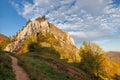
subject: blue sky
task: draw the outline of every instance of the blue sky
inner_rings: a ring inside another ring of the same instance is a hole
[[[14,34],[26,23],[26,19],[19,15],[15,8],[13,8],[15,7],[11,5],[9,0],[0,0],[0,33],[4,34],[8,36],[12,36]]]
[[[50,22],[54,24],[59,28],[70,33],[70,34],[74,39],[78,47],[80,46],[82,41],[85,40],[93,42],[95,42],[101,46],[104,50],[109,51],[120,51],[120,0],[0,0],[0,33],[4,34],[8,36],[12,36],[14,34],[23,27],[28,19],[29,19],[33,20],[38,17],[45,15]]]

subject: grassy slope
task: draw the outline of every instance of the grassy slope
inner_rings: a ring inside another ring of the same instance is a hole
[[[13,71],[12,70],[11,64],[11,60],[7,55],[6,56],[4,52],[0,51],[0,80],[15,80],[15,76]]]
[[[19,64],[25,69],[29,76],[31,80],[84,80],[88,79],[89,80],[87,76],[81,71],[82,72],[75,73],[79,70],[76,69],[74,67],[71,67],[71,65],[62,60],[59,60],[59,56],[56,51],[55,51],[52,49],[46,48],[42,48],[40,52],[33,52],[20,55],[17,56],[19,60]],[[75,69],[74,70],[77,70],[76,72],[72,71],[73,68]],[[80,78],[80,76],[81,76],[83,77]],[[75,77],[76,76],[77,76],[79,77]],[[73,73],[75,74],[72,74]]]
[[[45,80],[89,80],[87,76],[84,72],[79,69],[76,68],[79,68],[78,64],[70,64],[66,62],[68,60],[60,60],[59,57],[58,53],[55,51],[54,50],[54,49],[47,48],[43,48],[38,52],[31,52],[24,54],[18,56],[20,65],[24,66],[23,67],[29,75],[31,79],[32,80],[42,80],[40,79]],[[72,70],[73,69],[79,71],[79,72],[81,75],[80,77],[76,77],[74,76],[79,76],[78,74],[73,71]],[[120,76],[116,77],[114,78],[120,78],[118,77]],[[69,70],[70,68],[71,70]]]
[[[21,60],[20,59],[21,63],[20,64],[24,67],[28,74],[31,80],[77,80],[73,78],[68,76],[68,75],[63,73],[56,70],[50,65],[47,64],[43,61],[38,60],[40,59],[34,59],[30,57],[24,56],[20,56]]]

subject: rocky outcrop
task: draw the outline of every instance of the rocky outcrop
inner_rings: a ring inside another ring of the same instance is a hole
[[[12,42],[10,44],[9,43],[5,49],[6,51],[15,52],[21,48],[28,37],[28,36],[32,35],[32,33],[36,34],[36,35],[40,33],[43,35],[49,34],[48,33],[53,35],[55,39],[55,40],[59,41],[59,45],[53,44],[53,47],[61,53],[60,55],[61,59],[68,58],[68,57],[70,58],[69,62],[71,62],[71,59],[78,57],[79,58],[77,46],[76,48],[74,41],[70,35],[66,32],[64,32],[56,27],[56,26],[51,23],[48,22],[45,17],[41,17],[43,18],[37,18],[36,20],[32,21],[29,20],[23,29],[19,32],[12,38]],[[52,44],[47,44],[50,45]],[[45,44],[44,46],[46,46]]]

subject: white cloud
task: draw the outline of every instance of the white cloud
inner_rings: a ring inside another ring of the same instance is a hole
[[[81,40],[93,40],[100,39],[105,37],[112,38],[120,38],[120,37],[115,36],[120,34],[120,31],[117,30],[120,29],[120,8],[115,8],[110,5],[111,2],[112,4],[112,0],[33,0],[33,3],[27,2],[27,1],[22,2],[22,4],[11,1],[11,2],[15,7],[20,15],[27,19],[34,19],[41,16],[46,15],[49,21],[55,24],[61,29],[65,31],[68,31],[74,38],[76,43],[80,42],[78,41]]]

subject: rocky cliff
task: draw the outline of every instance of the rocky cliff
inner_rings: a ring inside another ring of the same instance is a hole
[[[54,43],[49,43],[44,41],[40,42],[41,45],[45,47],[51,47],[51,46],[55,48],[60,54],[60,58],[63,59],[69,58],[69,62],[72,62],[73,60],[75,61],[79,61],[80,58],[79,58],[77,46],[76,48],[74,41],[71,37],[67,32],[64,32],[56,27],[56,26],[51,23],[49,23],[45,17],[41,17],[43,18],[37,18],[36,20],[32,21],[29,20],[26,24],[23,29],[15,34],[16,35],[12,37],[12,42],[10,44],[9,43],[5,49],[7,51],[12,52],[16,52],[22,47],[26,40],[27,40],[28,36],[32,35],[34,33],[36,35],[41,34],[45,36],[48,34],[52,34],[56,43],[52,42]]]

